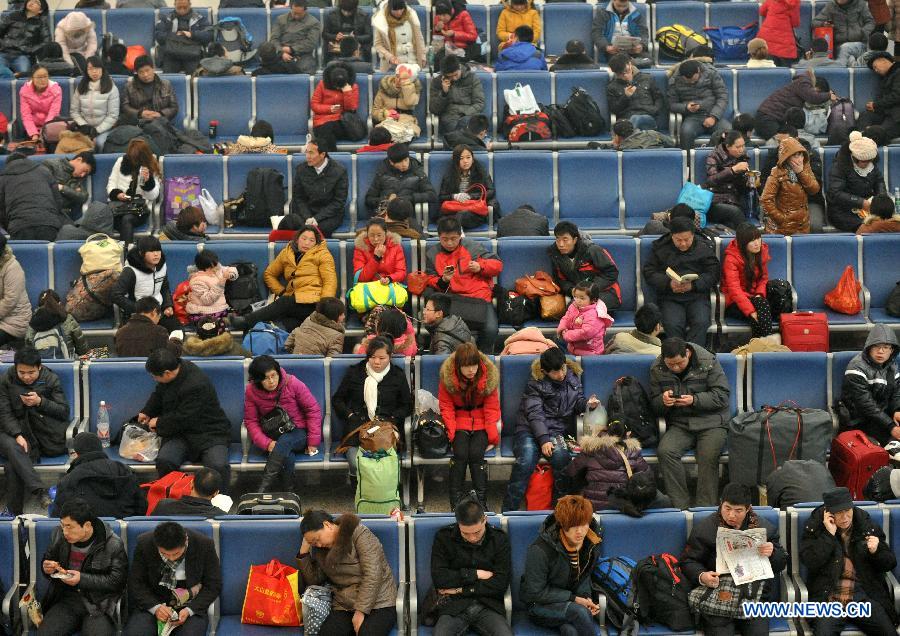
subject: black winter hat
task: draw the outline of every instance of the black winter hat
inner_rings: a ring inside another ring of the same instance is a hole
[[[74,437],[73,444],[73,449],[76,454],[81,455],[92,452],[102,451],[102,444],[97,434],[90,432],[81,432]]]
[[[837,487],[826,491],[823,495],[823,499],[826,511],[832,513],[841,512],[853,508],[853,499],[849,490],[845,487]]]
[[[62,317],[57,313],[52,311],[46,307],[38,307],[34,312],[29,322],[29,326],[36,331],[45,331],[54,328],[62,321]]]

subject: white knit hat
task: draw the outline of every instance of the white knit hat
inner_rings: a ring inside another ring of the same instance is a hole
[[[863,136],[861,132],[857,131],[852,131],[849,136],[850,141],[849,148],[853,158],[862,161],[869,161],[874,160],[877,155],[877,144],[872,140]]]

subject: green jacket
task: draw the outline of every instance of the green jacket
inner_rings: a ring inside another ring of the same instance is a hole
[[[669,370],[661,356],[657,358],[650,370],[650,398],[655,412],[665,417],[667,426],[679,426],[691,431],[697,431],[726,426],[730,418],[730,386],[723,369],[714,354],[695,344],[689,342],[687,346],[692,355],[687,370],[682,374],[677,374]],[[671,389],[674,395],[693,395],[694,403],[687,407],[667,407],[662,404],[662,393]]]

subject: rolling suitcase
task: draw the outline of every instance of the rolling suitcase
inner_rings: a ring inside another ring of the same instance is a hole
[[[829,351],[829,333],[827,317],[825,313],[809,312],[795,312],[791,313],[782,313],[780,319],[782,343],[794,352]]]
[[[275,493],[247,493],[240,498],[237,507],[237,515],[301,515],[301,505],[300,498],[293,492],[277,492]]]
[[[886,450],[868,438],[861,430],[850,430],[842,433],[833,439],[829,461],[829,468],[834,478],[836,485],[847,487],[855,500],[863,500],[863,492],[866,485],[876,470],[889,464],[889,456]]]

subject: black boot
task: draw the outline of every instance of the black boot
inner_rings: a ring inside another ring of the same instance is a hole
[[[449,490],[449,500],[451,512],[455,510],[456,505],[464,494],[462,489],[465,475],[465,465],[455,459],[451,459],[450,463],[448,484]]]
[[[263,473],[263,477],[259,487],[259,491],[265,493],[272,492],[281,482],[281,478],[285,457],[282,455],[273,451],[269,455]]]
[[[488,511],[486,494],[487,488],[486,464],[482,463],[476,466],[470,466],[471,475],[473,488],[478,499],[485,511]]]

